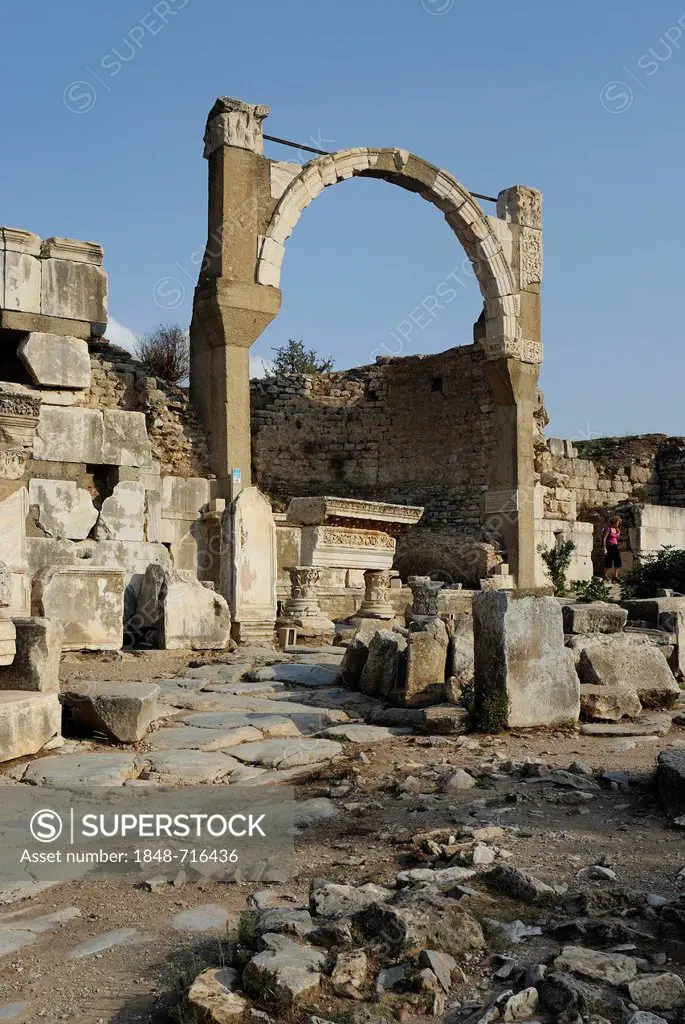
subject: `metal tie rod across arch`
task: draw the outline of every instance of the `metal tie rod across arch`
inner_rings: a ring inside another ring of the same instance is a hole
[[[264,140],[272,142],[293,148],[319,155],[332,155],[331,151],[327,151],[294,142],[277,137],[264,134]],[[474,192],[470,192],[474,197],[483,200],[496,203],[498,198]]]

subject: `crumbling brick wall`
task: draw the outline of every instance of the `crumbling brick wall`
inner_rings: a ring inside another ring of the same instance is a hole
[[[471,533],[478,533],[481,521],[482,492],[486,484],[486,456],[493,439],[491,427],[492,402],[482,371],[482,356],[475,346],[463,346],[438,355],[380,359],[376,364],[342,372],[251,381],[252,408],[253,475],[256,482],[276,499],[325,493],[425,506],[423,525],[454,526]]]
[[[187,390],[155,377],[150,370],[127,351],[109,343],[91,340],[90,347],[92,383],[81,404],[95,408],[117,408],[145,413],[147,430],[154,459],[160,463],[162,474],[186,477],[206,476],[208,472],[208,452],[207,439],[198,417],[189,400]]]

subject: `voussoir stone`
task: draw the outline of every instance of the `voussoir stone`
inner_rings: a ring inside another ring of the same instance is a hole
[[[159,711],[158,702],[159,686],[149,683],[79,682],[70,684],[62,695],[62,700],[77,720],[91,728],[103,732],[121,743],[136,743],[144,737]]]

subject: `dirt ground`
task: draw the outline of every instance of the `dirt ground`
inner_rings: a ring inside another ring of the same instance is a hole
[[[344,757],[318,777],[296,787],[297,800],[327,795],[340,778],[353,782],[353,792],[338,800],[339,816],[301,831],[296,841],[296,878],[274,888],[295,906],[306,905],[310,879],[317,876],[331,881],[392,883],[397,870],[421,865],[421,855],[412,837],[435,829],[487,823],[505,825],[510,862],[552,885],[573,884],[577,871],[605,857],[622,885],[672,898],[679,895],[685,859],[682,834],[668,824],[651,789],[650,780],[659,750],[685,744],[685,730],[674,727],[669,736],[625,739],[586,737],[572,731],[513,733],[497,737],[401,737],[371,747],[345,743]],[[30,1015],[17,1020],[73,1021],[77,1024],[162,1024],[171,1020],[183,988],[206,966],[223,964],[228,946],[224,941],[174,932],[169,917],[191,907],[215,902],[238,915],[245,909],[246,896],[264,886],[207,882],[149,892],[122,881],[63,883],[27,900],[0,907],[0,913],[34,917],[74,905],[81,915],[38,937],[35,943],[2,958],[0,972],[0,1004],[30,1003]],[[593,800],[578,806],[562,803],[535,779],[507,775],[506,762],[531,759],[562,769],[577,761],[594,770],[629,773],[612,784],[608,780]],[[142,680],[170,678],[189,663],[189,652],[155,653],[142,658],[131,654],[98,660],[73,654],[64,660],[63,677]],[[144,934],[139,945],[117,947],[77,960],[66,959],[68,951],[90,938],[127,926]],[[479,778],[476,789],[449,795],[436,793],[431,769],[442,764],[464,768]],[[483,974],[482,957],[466,965],[464,991],[479,987]],[[323,996],[308,1007],[308,1013],[341,1015],[340,1005]],[[535,962],[536,940],[516,946],[513,954],[524,963]],[[516,905],[509,916],[526,919],[526,908]],[[403,1020],[422,1020],[406,1011]],[[680,964],[665,969],[682,971]]]

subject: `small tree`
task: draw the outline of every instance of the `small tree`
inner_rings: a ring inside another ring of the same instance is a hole
[[[177,324],[162,323],[151,332],[138,338],[136,345],[136,354],[141,361],[145,363],[156,376],[170,383],[177,385],[188,379],[190,370],[189,332]]]
[[[547,549],[541,544],[538,549],[546,566],[546,571],[552,582],[556,596],[564,596],[567,592],[567,574],[575,547],[574,541],[569,540],[559,542],[554,548]]]
[[[330,372],[333,367],[333,360],[329,358],[324,360],[319,358],[315,350],[306,350],[302,341],[291,339],[285,345],[271,349],[275,354],[273,369],[269,371],[268,376],[278,376],[290,374],[316,374]]]

